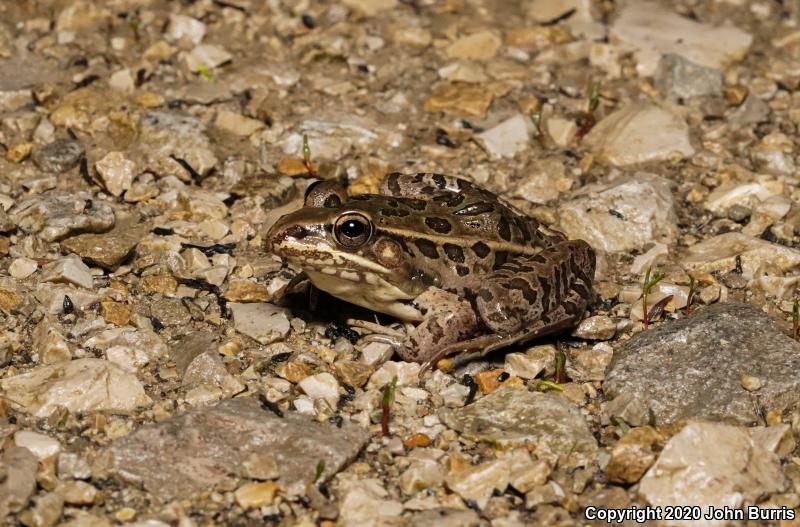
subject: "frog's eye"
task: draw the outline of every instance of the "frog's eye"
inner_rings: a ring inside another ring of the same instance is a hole
[[[369,219],[364,215],[357,213],[349,213],[341,216],[337,219],[334,225],[334,237],[339,244],[347,248],[353,249],[359,247],[368,241],[372,233],[372,225]]]

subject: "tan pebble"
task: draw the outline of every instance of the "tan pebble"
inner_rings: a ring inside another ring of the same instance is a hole
[[[126,306],[121,303],[109,300],[103,300],[101,303],[101,315],[105,321],[120,326],[128,325],[131,319],[131,312]]]
[[[161,95],[151,92],[146,92],[141,94],[136,97],[136,103],[140,106],[146,108],[156,108],[164,105],[165,101]]]
[[[424,102],[423,109],[427,112],[441,112],[458,115],[483,116],[491,103],[495,94],[484,86],[461,85],[456,83],[441,86]]]
[[[311,369],[307,364],[291,361],[293,362],[285,362],[278,365],[274,370],[277,375],[292,383],[297,383],[308,377],[311,373]]]
[[[415,433],[408,437],[402,442],[404,446],[409,449],[420,447],[424,448],[431,444],[431,438],[427,435],[423,433]]]
[[[267,285],[248,280],[235,280],[230,282],[228,289],[224,296],[226,300],[233,302],[241,302],[245,303],[260,302],[265,302],[271,299]]]
[[[155,292],[163,294],[169,294],[174,292],[177,288],[178,284],[174,277],[165,273],[158,273],[160,274],[149,275],[142,278],[142,287],[148,292]]]
[[[757,377],[747,374],[742,374],[740,378],[740,383],[742,387],[748,391],[756,391],[760,389],[763,385],[763,380]]]
[[[289,157],[287,158],[283,158],[278,164],[276,168],[279,173],[288,176],[304,176],[308,174],[308,170],[303,160],[295,157]]]
[[[737,85],[726,86],[723,91],[726,101],[731,104],[738,106],[742,104],[745,100],[749,92],[747,87],[739,84],[735,84]]]
[[[496,369],[478,373],[475,377],[476,383],[481,393],[486,394],[492,393],[502,385],[514,385],[520,383],[521,379],[514,377],[510,377],[504,381],[500,380],[501,375],[506,372],[502,369]],[[516,383],[513,379],[517,379]]]
[[[350,186],[348,191],[354,195],[359,194],[374,194],[378,193],[382,177],[376,177],[373,175],[363,175],[354,180]]]
[[[114,512],[115,519],[121,522],[130,522],[136,518],[136,510],[132,508],[128,507],[124,507]]]
[[[783,423],[782,411],[777,409],[773,409],[768,412],[766,418],[767,425],[771,426]]]
[[[9,162],[16,163],[20,163],[28,157],[32,151],[33,147],[33,143],[18,143],[10,146],[6,154],[6,158]]]
[[[221,344],[218,347],[218,351],[221,355],[226,356],[233,356],[237,355],[241,348],[240,342],[236,340],[232,340]]]
[[[237,504],[244,509],[250,509],[270,505],[273,501],[278,487],[274,482],[268,481],[269,482],[250,483],[244,485],[235,491],[234,496]]]
[[[22,303],[22,297],[18,294],[16,292],[5,289],[0,288],[0,310],[8,313],[16,307]]]

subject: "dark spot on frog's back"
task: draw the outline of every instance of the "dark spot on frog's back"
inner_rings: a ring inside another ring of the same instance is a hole
[[[386,176],[387,180],[386,184],[389,190],[394,194],[400,194],[401,188],[399,182],[400,173],[392,173]]]
[[[462,277],[467,276],[470,272],[469,268],[463,265],[457,265],[456,267],[456,271],[458,275],[458,276]]]
[[[518,278],[513,278],[510,282],[510,288],[518,290],[522,293],[523,297],[528,303],[532,305],[536,303],[537,299],[537,294],[528,281],[522,278],[516,277]]]
[[[498,229],[498,233],[501,238],[506,241],[511,241],[511,235],[510,226],[508,220],[504,217],[500,217],[497,228]]]
[[[472,245],[472,250],[478,258],[485,258],[490,252],[490,247],[486,243],[479,241]]]
[[[430,228],[436,232],[440,234],[446,234],[450,232],[452,228],[450,222],[445,219],[441,218],[433,217],[426,217],[425,220],[425,224]]]
[[[446,254],[449,260],[456,263],[463,264],[465,260],[463,249],[459,246],[454,244],[449,243],[445,243],[443,247]]]
[[[438,259],[439,257],[436,245],[429,240],[425,239],[419,239],[414,242],[416,246],[422,255],[430,259]]]
[[[446,186],[446,180],[444,176],[440,174],[433,174],[432,178],[434,182],[439,189],[444,189]]]

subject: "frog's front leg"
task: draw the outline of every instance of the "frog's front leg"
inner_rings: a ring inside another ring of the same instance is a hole
[[[478,326],[478,318],[474,308],[468,301],[456,295],[437,288],[431,287],[416,298],[414,304],[424,315],[424,320],[411,331],[403,346],[398,347],[397,352],[404,361],[427,362],[437,355],[443,349],[454,344],[468,339],[476,333]]]

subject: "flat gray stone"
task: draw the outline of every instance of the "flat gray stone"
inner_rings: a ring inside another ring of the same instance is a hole
[[[597,443],[577,407],[558,395],[529,391],[522,389],[502,388],[470,405],[456,409],[443,408],[439,414],[441,419],[449,427],[459,432],[469,439],[488,442],[503,448],[531,443],[536,444],[537,451],[550,452],[558,456],[576,455],[580,457],[591,457],[597,452]]]
[[[67,171],[77,166],[81,157],[84,153],[84,150],[80,143],[74,140],[62,139],[58,139],[33,152],[32,159],[37,166],[44,172],[59,174]]]
[[[741,303],[713,305],[696,312],[690,317],[661,325],[636,335],[616,352],[607,373],[604,389],[609,402],[605,411],[611,416],[618,416],[634,426],[648,423],[651,413],[659,425],[686,419],[700,419],[748,425],[759,422],[761,412],[792,407],[800,400],[800,345],[780,330],[773,319],[756,307]],[[742,385],[743,374],[762,380],[762,388],[748,392]]]
[[[326,466],[319,481],[326,481],[353,460],[371,436],[367,430],[345,420],[341,428],[329,423],[320,423],[296,413],[288,413],[282,418],[262,407],[256,399],[243,397],[185,413],[161,423],[145,426],[129,435],[114,442],[99,459],[104,460],[102,469],[127,481],[144,486],[157,500],[191,499],[229,478],[231,474],[246,474],[245,462],[254,454],[270,454],[276,458],[279,474],[278,483],[290,496],[302,492],[307,484],[313,481],[318,463],[322,460]]]
[[[89,232],[95,233],[108,231],[115,223],[114,211],[107,203],[93,199],[89,192],[76,192],[70,193],[55,191],[49,191],[23,200],[10,209],[9,214],[12,220],[26,233],[37,234],[46,241],[50,242],[59,240],[71,235]]]
[[[669,54],[661,58],[655,78],[655,86],[664,96],[672,99],[697,97],[702,96],[718,96],[722,94],[723,82],[723,76],[720,70],[699,65],[679,55]]]
[[[35,455],[26,448],[22,447],[12,447],[5,450],[0,458],[0,473],[2,477],[0,484],[0,520],[4,519],[9,513],[20,511],[26,506],[36,487],[36,473],[38,466],[38,461]]]

